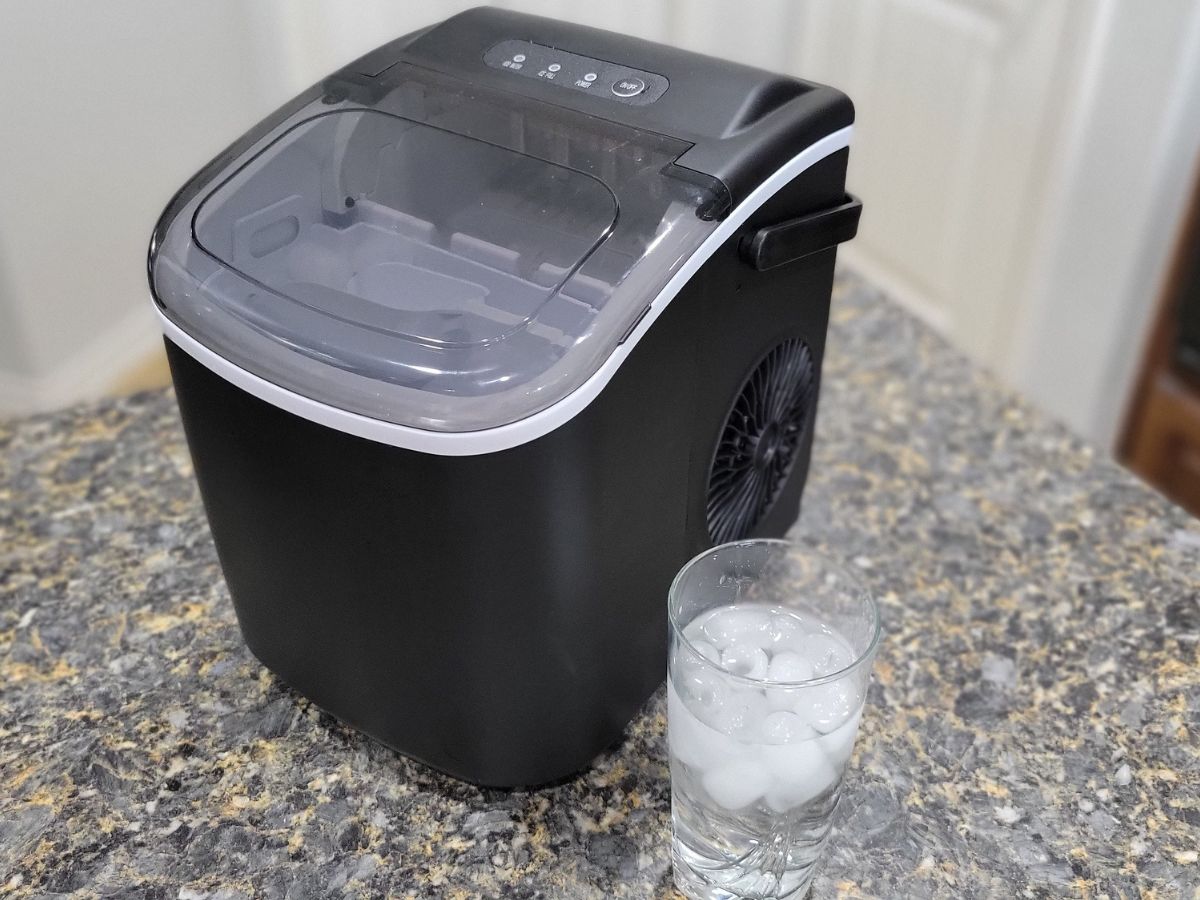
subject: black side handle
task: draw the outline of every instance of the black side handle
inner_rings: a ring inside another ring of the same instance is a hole
[[[813,213],[763,228],[743,239],[739,248],[742,259],[761,272],[835,246],[856,236],[862,207],[861,199],[847,193],[841,204]]]

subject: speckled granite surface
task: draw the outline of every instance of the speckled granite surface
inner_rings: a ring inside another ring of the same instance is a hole
[[[1005,392],[861,282],[839,281],[813,472],[798,532],[860,565],[882,598],[887,632],[833,847],[814,887],[813,897],[1200,897],[1200,526]],[[0,895],[27,897],[299,898],[348,896],[589,898],[669,896],[668,795],[662,692],[631,727],[626,743],[569,784],[528,794],[481,791],[441,777],[350,732],[279,684],[244,648],[217,565],[170,394],[156,393],[0,426]]]

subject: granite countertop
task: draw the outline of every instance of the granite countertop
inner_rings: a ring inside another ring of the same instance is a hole
[[[858,565],[881,597],[886,633],[834,838],[813,897],[1200,897],[1200,604],[1197,584],[1200,526],[1095,451],[1009,394],[867,284],[845,275],[838,282],[813,469],[797,533]],[[436,774],[348,730],[275,680],[243,646],[204,519],[171,394],[156,392],[0,425],[0,895],[18,897],[304,898],[341,897],[670,897],[669,800],[662,690],[630,728],[623,744],[566,784],[531,792],[483,791]]]

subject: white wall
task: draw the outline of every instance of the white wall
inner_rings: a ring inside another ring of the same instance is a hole
[[[1200,4],[1193,0],[1054,0],[804,0],[799,9],[797,70],[846,88],[856,100],[859,125],[849,178],[867,203],[859,237],[842,255],[943,332],[950,340],[1062,420],[1106,449],[1112,448],[1200,146]]]
[[[1200,4],[1191,0],[1157,0],[1150,15],[1147,6],[1109,0],[1099,5],[1064,139],[1053,148],[1050,184],[1025,280],[1014,293],[1011,346],[998,365],[1001,374],[1091,438],[1112,447],[1143,350],[1147,330],[1196,173],[1200,146]]]
[[[184,179],[265,111],[250,73],[247,34],[239,20],[240,2],[158,3],[147,0],[107,0],[103,4],[64,0],[5,2],[0,27],[0,115],[4,135],[0,152],[0,407],[12,411],[49,407],[100,391],[131,362],[139,362],[156,339],[146,303],[145,252],[155,217]]]
[[[960,346],[1082,432],[1110,446],[1182,201],[1182,186],[1200,145],[1200,2],[1183,0],[1136,4],[1116,0],[715,0],[502,0],[501,5],[619,30],[830,82],[851,92],[860,114],[850,180],[867,204],[860,239],[846,248],[845,257],[877,279]],[[142,264],[150,228],[170,193],[203,162],[260,117],[340,64],[393,37],[475,4],[456,0],[417,4],[391,0],[105,0],[6,0],[0,42],[1,111],[9,139],[0,153],[0,413],[51,406],[104,390],[125,363],[139,361],[155,342]]]

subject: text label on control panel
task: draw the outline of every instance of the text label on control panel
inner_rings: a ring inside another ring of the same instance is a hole
[[[583,92],[593,93],[618,102],[635,105],[643,105],[654,102],[668,89],[670,83],[664,76],[524,41],[508,40],[493,46],[483,57],[489,66],[523,76],[553,83]]]

